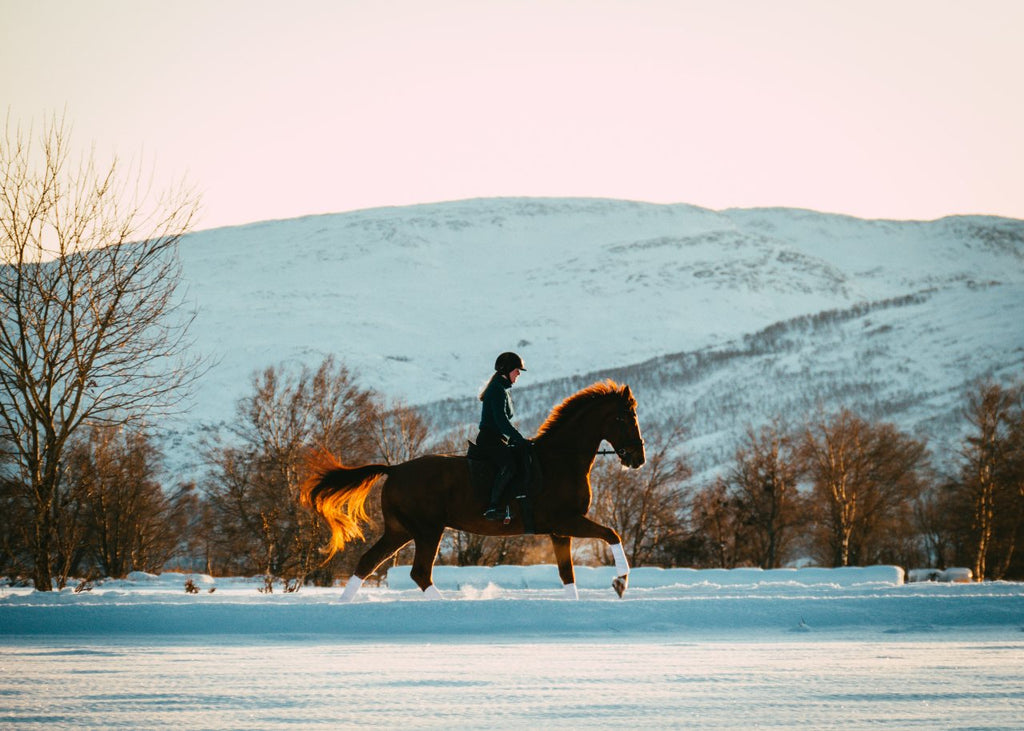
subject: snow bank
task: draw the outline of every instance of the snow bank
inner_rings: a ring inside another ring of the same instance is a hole
[[[762,570],[758,568],[704,569],[641,567],[631,571],[629,581],[630,588],[650,588],[705,585],[710,586],[753,586],[765,584],[825,585],[843,587],[866,585],[899,585],[904,583],[904,570],[896,566],[873,566],[869,567],[779,569]],[[434,566],[433,579],[439,589],[458,590],[469,587],[482,589],[491,586],[508,589],[555,589],[563,586],[554,564],[527,566],[501,565],[492,567],[476,566]],[[580,566],[575,568],[576,583],[579,588],[602,589],[609,587],[617,572],[614,567],[594,567]],[[387,571],[387,584],[390,589],[403,590],[418,588],[409,576],[411,566],[396,566]]]
[[[973,573],[971,569],[967,568],[949,568],[944,570],[934,569],[913,569],[909,571],[907,577],[909,582],[944,582],[967,583],[973,581]]]
[[[629,589],[621,600],[610,587],[613,567],[577,569],[580,601],[567,600],[553,565],[536,566],[437,567],[437,578],[445,601],[430,601],[408,580],[408,566],[391,569],[387,586],[364,586],[352,604],[340,604],[341,587],[303,587],[297,593],[284,593],[279,585],[267,594],[263,578],[212,578],[195,574],[168,573],[94,582],[89,591],[38,592],[26,587],[0,587],[0,638],[20,636],[146,636],[174,638],[231,635],[262,637],[342,637],[348,640],[443,640],[447,637],[556,639],[567,637],[600,638],[639,636],[664,638],[749,637],[816,631],[837,638],[875,634],[995,632],[1018,637],[1024,621],[1024,584],[1004,582],[966,583],[938,582],[904,583],[901,569],[888,566],[853,569],[817,569],[705,571],[641,568],[632,571]],[[201,591],[186,594],[185,583],[190,579]]]
[[[124,581],[129,584],[169,585],[180,586],[190,579],[197,585],[211,586],[217,582],[212,576],[205,574],[170,572],[164,572],[160,574],[155,574],[139,571],[134,571],[129,573]]]

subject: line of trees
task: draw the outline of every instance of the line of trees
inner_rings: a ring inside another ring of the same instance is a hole
[[[964,413],[967,430],[954,474],[936,475],[925,443],[886,423],[872,423],[846,410],[818,415],[795,427],[779,421],[748,428],[731,461],[717,475],[696,480],[676,447],[685,435],[680,427],[648,436],[648,463],[639,471],[624,470],[615,460],[598,458],[591,473],[594,516],[619,530],[632,565],[773,568],[804,561],[823,566],[894,564],[909,567],[968,565],[979,579],[1024,579],[1024,558],[1018,548],[1024,527],[1024,388],[985,383],[966,396]],[[362,388],[347,367],[328,356],[318,368],[269,368],[252,376],[249,393],[238,401],[234,422],[204,444],[204,474],[197,484],[165,485],[160,468],[162,454],[143,427],[92,426],[72,441],[64,466],[59,496],[52,507],[51,559],[59,586],[70,576],[121,576],[132,570],[157,572],[169,566],[218,575],[258,575],[325,584],[349,574],[365,545],[376,539],[379,526],[371,526],[366,539],[322,564],[327,532],[317,517],[299,507],[296,494],[308,448],[324,447],[352,462],[400,462],[426,452],[462,452],[462,437],[448,444],[427,443],[428,427],[415,410]],[[0,573],[31,576],[34,548],[31,493],[9,479],[0,486]],[[549,541],[536,537],[496,539],[448,531],[438,561],[462,565],[551,561]],[[576,560],[582,563],[608,563],[607,547],[598,542],[579,541]],[[370,516],[380,515],[371,501]]]
[[[156,572],[193,548],[182,539],[191,534],[204,503],[193,485],[186,484],[165,488],[161,472],[162,454],[142,428],[91,424],[71,440],[66,450],[59,488],[54,495],[45,527],[36,523],[36,497],[25,485],[9,479],[0,484],[0,544],[3,554],[0,572],[15,576],[32,576],[35,582],[36,532],[50,530],[47,542],[51,552],[48,561],[55,585],[61,589],[70,577],[123,576],[133,570]]]
[[[806,560],[820,566],[894,564],[907,567],[966,566],[980,579],[1024,579],[1024,405],[1024,386],[1009,387],[991,382],[978,385],[965,397],[964,416],[966,428],[953,473],[941,476],[934,468],[925,442],[900,431],[893,424],[870,422],[845,409],[831,415],[819,414],[799,426],[787,427],[779,420],[757,428],[751,426],[723,472],[701,486],[685,480],[685,464],[651,474],[618,472],[610,467],[598,468],[593,475],[596,513],[618,527],[636,557],[653,557],[662,566],[774,568]],[[634,503],[641,494],[646,505],[670,506],[665,511],[641,511],[628,520],[615,506],[624,492]],[[643,550],[657,537],[656,555]],[[670,476],[663,484],[654,476],[659,474]]]

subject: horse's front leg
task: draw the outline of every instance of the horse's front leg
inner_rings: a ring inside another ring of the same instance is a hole
[[[620,597],[624,594],[628,584],[629,565],[619,535],[611,528],[597,523],[582,515],[569,517],[558,525],[558,534],[581,538],[597,538],[605,541],[611,549],[618,575],[612,582],[612,586]]]
[[[578,600],[578,592],[575,582],[574,569],[572,561],[572,538],[568,536],[561,536],[552,534],[550,537],[552,542],[555,557],[561,579],[568,599]]]

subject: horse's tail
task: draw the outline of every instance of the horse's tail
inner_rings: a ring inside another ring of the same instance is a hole
[[[365,502],[378,479],[388,473],[390,469],[387,465],[374,464],[357,467],[346,467],[326,451],[314,451],[307,461],[308,475],[300,487],[300,503],[323,516],[330,526],[332,533],[329,553],[325,561],[329,560],[349,542],[364,537],[360,523],[368,519],[365,507]]]

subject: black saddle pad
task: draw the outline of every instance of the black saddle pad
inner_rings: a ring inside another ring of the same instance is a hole
[[[467,459],[473,492],[485,500],[489,498],[491,487],[496,476],[496,467],[492,454],[493,450],[478,445],[468,440]],[[523,475],[519,466],[511,484],[515,486],[524,483],[525,491],[528,496],[536,495],[540,491],[541,485],[541,477],[538,462],[533,454],[534,446],[530,444],[525,448],[531,451],[527,464],[528,474]],[[517,459],[517,465],[521,462]]]
[[[480,447],[472,441],[468,441],[467,458],[476,461],[490,461],[490,457],[487,449]]]
[[[487,449],[480,447],[471,441],[468,442],[467,459],[473,493],[479,496],[481,500],[486,501],[489,497],[491,487],[494,483],[496,475],[496,468]]]

